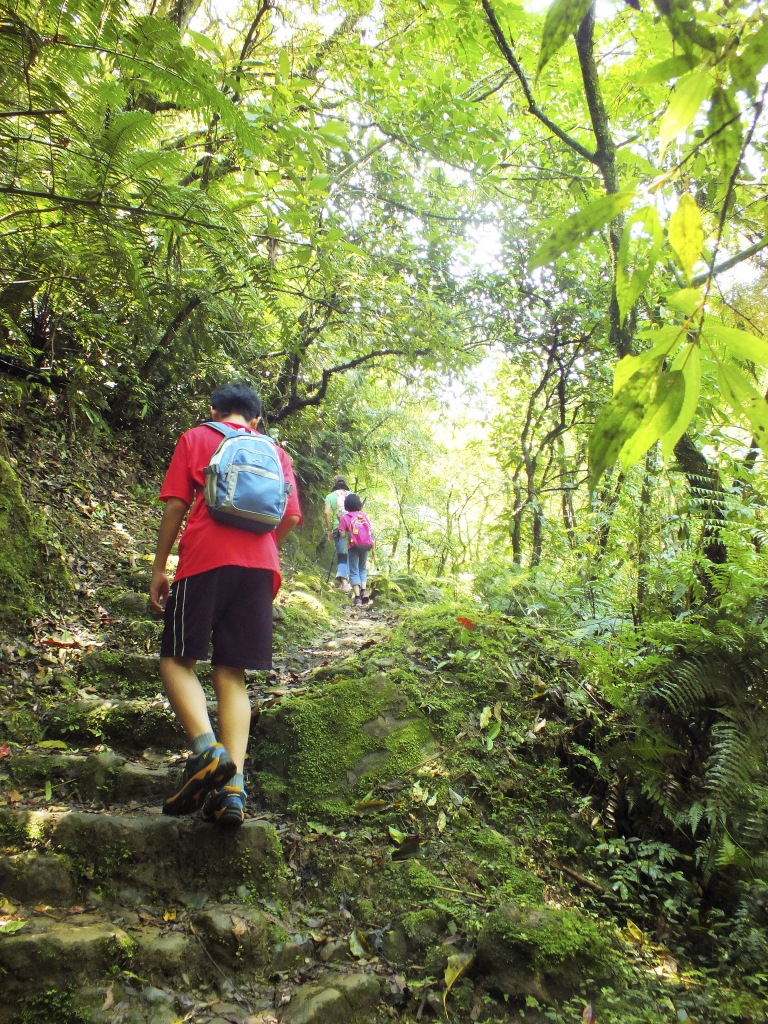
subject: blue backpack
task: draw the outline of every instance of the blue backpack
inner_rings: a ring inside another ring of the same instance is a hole
[[[210,514],[216,521],[256,533],[268,533],[275,529],[283,517],[290,488],[286,483],[275,443],[268,436],[236,429],[220,422],[204,423],[224,436],[205,470],[204,498]]]

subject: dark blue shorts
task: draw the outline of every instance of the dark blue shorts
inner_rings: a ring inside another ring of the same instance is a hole
[[[179,657],[207,661],[210,641],[214,642],[211,663],[230,667],[248,669],[272,669],[272,630],[273,572],[269,570],[231,566],[223,566],[173,582],[165,609],[160,657]]]

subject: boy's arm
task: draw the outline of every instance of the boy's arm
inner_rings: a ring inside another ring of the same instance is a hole
[[[166,571],[167,559],[172,549],[189,506],[181,498],[171,497],[166,502],[159,530],[150,586],[150,606],[157,612],[162,613],[166,602],[170,587],[170,583]]]
[[[275,539],[278,546],[282,541],[293,529],[299,521],[299,516],[295,515],[285,515],[275,530]]]
[[[330,504],[326,500],[324,507],[324,512],[323,512],[327,530],[328,537],[331,538],[332,536],[332,529],[331,525],[332,519],[332,508]]]

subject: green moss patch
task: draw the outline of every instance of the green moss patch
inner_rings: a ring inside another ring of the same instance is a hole
[[[315,693],[286,700],[280,707],[267,710],[261,717],[252,755],[253,764],[268,766],[268,771],[255,779],[257,786],[261,781],[262,799],[267,799],[284,785],[283,794],[288,806],[316,814],[324,812],[332,817],[349,814],[351,803],[377,782],[392,779],[423,761],[433,747],[433,739],[425,719],[416,709],[410,708],[395,685],[386,675],[378,674],[360,679],[347,679],[324,686]]]
[[[20,626],[31,616],[37,613],[47,600],[59,600],[71,589],[64,565],[45,532],[42,523],[33,515],[22,496],[18,478],[11,465],[0,457],[0,591],[3,596],[0,606],[0,625],[11,628]]]

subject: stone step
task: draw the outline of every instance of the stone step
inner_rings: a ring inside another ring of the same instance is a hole
[[[131,750],[142,750],[148,747],[160,749],[182,749],[185,745],[184,734],[178,725],[167,701],[159,695],[152,699],[136,699],[124,700],[95,697],[53,704],[42,713],[40,721],[47,738],[92,743],[102,741]]]
[[[183,762],[171,763],[169,758],[151,757],[141,764],[111,752],[85,754],[51,753],[33,750],[14,754],[5,761],[4,768],[8,775],[8,783],[24,797],[40,800],[44,799],[46,783],[51,783],[52,803],[61,804],[76,799],[99,802],[106,806],[114,804],[128,804],[161,805],[174,788],[182,769]]]
[[[55,909],[51,907],[15,908],[15,917],[22,929],[0,940],[0,971],[4,980],[0,1024],[16,1024],[27,1016],[19,1016],[20,1000],[74,991],[77,1019],[99,1024],[127,1020],[164,1024],[205,1016],[207,1020],[243,1022],[273,1019],[276,980],[280,987],[281,1019],[287,1024],[332,1024],[337,1021],[361,1021],[361,1012],[366,1022],[381,1019],[374,1011],[380,997],[383,968],[323,965],[322,940],[286,933],[271,915],[251,905],[235,902],[210,903],[203,909],[191,910],[154,906],[127,910],[119,907]],[[221,991],[223,999],[189,996],[199,987]],[[55,1000],[46,1019],[57,1020]]]
[[[6,852],[0,860],[0,891],[14,899],[25,900],[46,888],[48,895],[97,887],[116,891],[125,886],[175,899],[194,891],[215,895],[234,891],[242,884],[261,896],[286,894],[288,886],[281,845],[275,827],[262,820],[248,820],[238,829],[228,831],[203,822],[141,814],[119,816],[103,813],[31,811],[0,808],[0,841]]]

